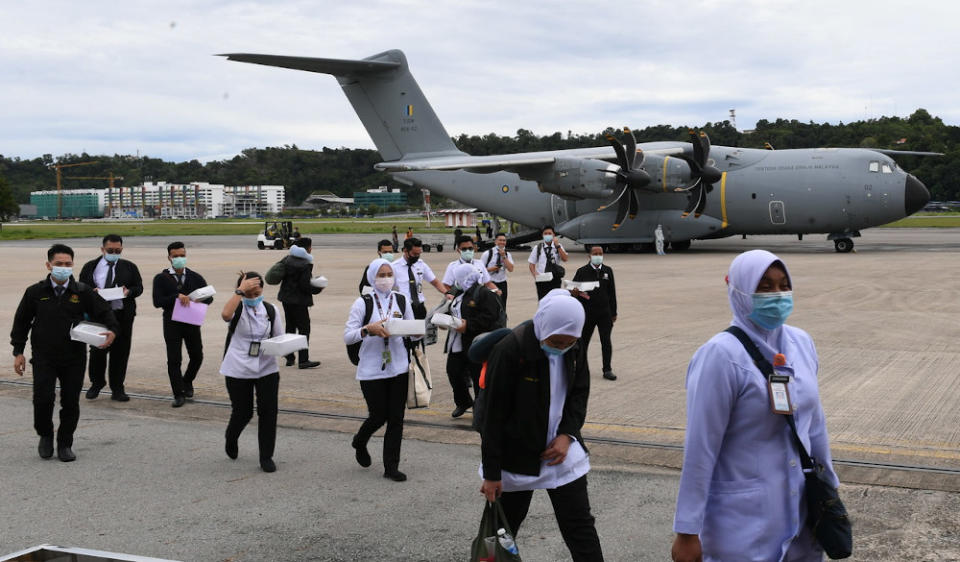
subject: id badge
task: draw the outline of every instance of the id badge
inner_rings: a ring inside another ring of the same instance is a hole
[[[384,370],[386,369],[386,366],[390,364],[392,359],[391,353],[389,349],[385,349],[382,353],[382,364],[381,369]]]
[[[248,351],[248,356],[254,357],[258,357],[260,354],[260,348],[261,342],[251,342]]]
[[[773,374],[768,377],[768,392],[770,399],[771,411],[776,414],[789,415],[793,413],[792,406],[789,395],[788,386],[789,376]]]

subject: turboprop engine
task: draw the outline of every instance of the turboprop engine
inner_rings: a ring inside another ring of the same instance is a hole
[[[593,159],[569,158],[557,158],[553,164],[546,167],[541,174],[531,178],[538,182],[539,189],[544,192],[551,193],[567,199],[574,199],[605,198],[612,195],[617,184],[617,178],[616,173],[620,170],[620,166]]]

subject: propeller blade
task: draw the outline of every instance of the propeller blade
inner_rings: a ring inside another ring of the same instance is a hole
[[[711,143],[709,137],[705,131],[700,131],[699,135],[699,139],[703,153],[703,160],[700,162],[705,165],[708,158],[711,147]]]
[[[701,215],[705,206],[706,200],[706,192],[713,189],[710,184],[706,184],[706,189],[701,190],[700,198],[694,211],[695,218],[699,218]]]
[[[629,187],[625,187],[616,198],[610,202],[598,208],[597,211],[601,211],[611,206],[622,198],[626,192]]]
[[[638,212],[639,203],[637,194],[633,189],[629,189],[629,193],[627,194],[629,199],[629,207],[628,216],[631,220],[635,218]]]
[[[616,138],[609,134],[605,137],[612,146],[616,153],[619,165],[625,170],[629,170],[630,169],[624,149],[621,143]]]
[[[702,184],[698,184],[688,192],[688,203],[686,208],[680,217],[685,218],[692,212],[693,212],[699,208],[698,214],[695,215],[695,218],[699,217],[699,212],[702,212],[702,208],[701,201],[704,197],[704,190]]]
[[[611,230],[617,230],[621,225],[626,217],[630,204],[629,199],[629,195],[625,198],[621,198],[617,209],[616,218],[614,223]]]
[[[636,159],[637,155],[636,146],[636,140],[632,132],[628,127],[624,127],[623,131],[625,135],[627,144],[626,148],[627,154],[627,159],[630,164],[629,170],[632,170],[636,168]]]
[[[700,138],[694,130],[690,128],[689,133],[690,139],[693,149],[693,159],[695,160],[699,167],[702,167],[706,159],[703,149],[703,145],[700,140]]]

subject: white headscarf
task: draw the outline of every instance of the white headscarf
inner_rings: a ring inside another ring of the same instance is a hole
[[[480,278],[480,274],[475,265],[471,263],[460,263],[455,266],[453,272],[455,282],[457,282],[462,290],[466,291],[472,287]]]
[[[313,256],[305,250],[307,249],[300,246],[295,245],[290,248],[289,254],[292,256],[307,260],[311,263],[313,262]]]
[[[580,338],[585,320],[585,315],[583,307],[578,300],[571,296],[569,291],[562,289],[553,289],[540,302],[536,313],[533,319],[535,334],[538,340],[542,341],[550,336],[558,334]]]
[[[753,310],[752,296],[757,286],[767,269],[778,261],[783,267],[792,288],[792,280],[784,262],[774,254],[765,250],[751,250],[738,255],[731,264],[727,278],[729,302],[734,315],[731,324],[744,330],[760,348],[764,356],[770,359],[774,354],[779,353],[783,346],[780,341],[783,331],[782,326],[770,331],[757,325],[748,318]]]
[[[366,277],[367,281],[373,290],[385,297],[389,295],[389,292],[384,292],[377,290],[375,281],[379,270],[383,265],[391,266],[390,262],[384,259],[378,257],[371,262],[367,268]],[[393,283],[396,283],[395,279]]]

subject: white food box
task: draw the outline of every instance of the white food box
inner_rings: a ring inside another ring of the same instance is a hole
[[[328,284],[328,279],[324,276],[319,276],[311,279],[311,286],[318,288],[326,288]]]
[[[462,321],[447,314],[437,313],[431,319],[431,323],[441,328],[446,329],[451,328],[455,329],[459,327]]]
[[[552,272],[544,272],[546,273],[537,274],[535,278],[535,282],[547,282],[552,281],[554,277]]]
[[[113,287],[115,288],[99,289],[98,293],[104,300],[109,301],[119,300],[124,298],[123,287]]]
[[[216,291],[212,285],[208,285],[197,289],[190,293],[188,296],[192,301],[200,301],[206,299],[215,295]]]
[[[106,342],[106,336],[100,334],[109,331],[107,327],[103,325],[87,322],[81,322],[73,327],[70,332],[71,340],[81,342],[98,347],[102,345]]]
[[[425,334],[426,328],[424,320],[416,320],[390,319],[385,323],[385,327],[391,336],[421,336]]]
[[[576,289],[582,292],[588,292],[598,288],[599,286],[599,281],[584,281],[578,282],[566,280],[562,280],[562,288],[570,290]]]
[[[262,340],[260,350],[264,355],[273,356],[284,356],[308,347],[308,341],[306,335],[296,334],[284,334],[271,338]]]

